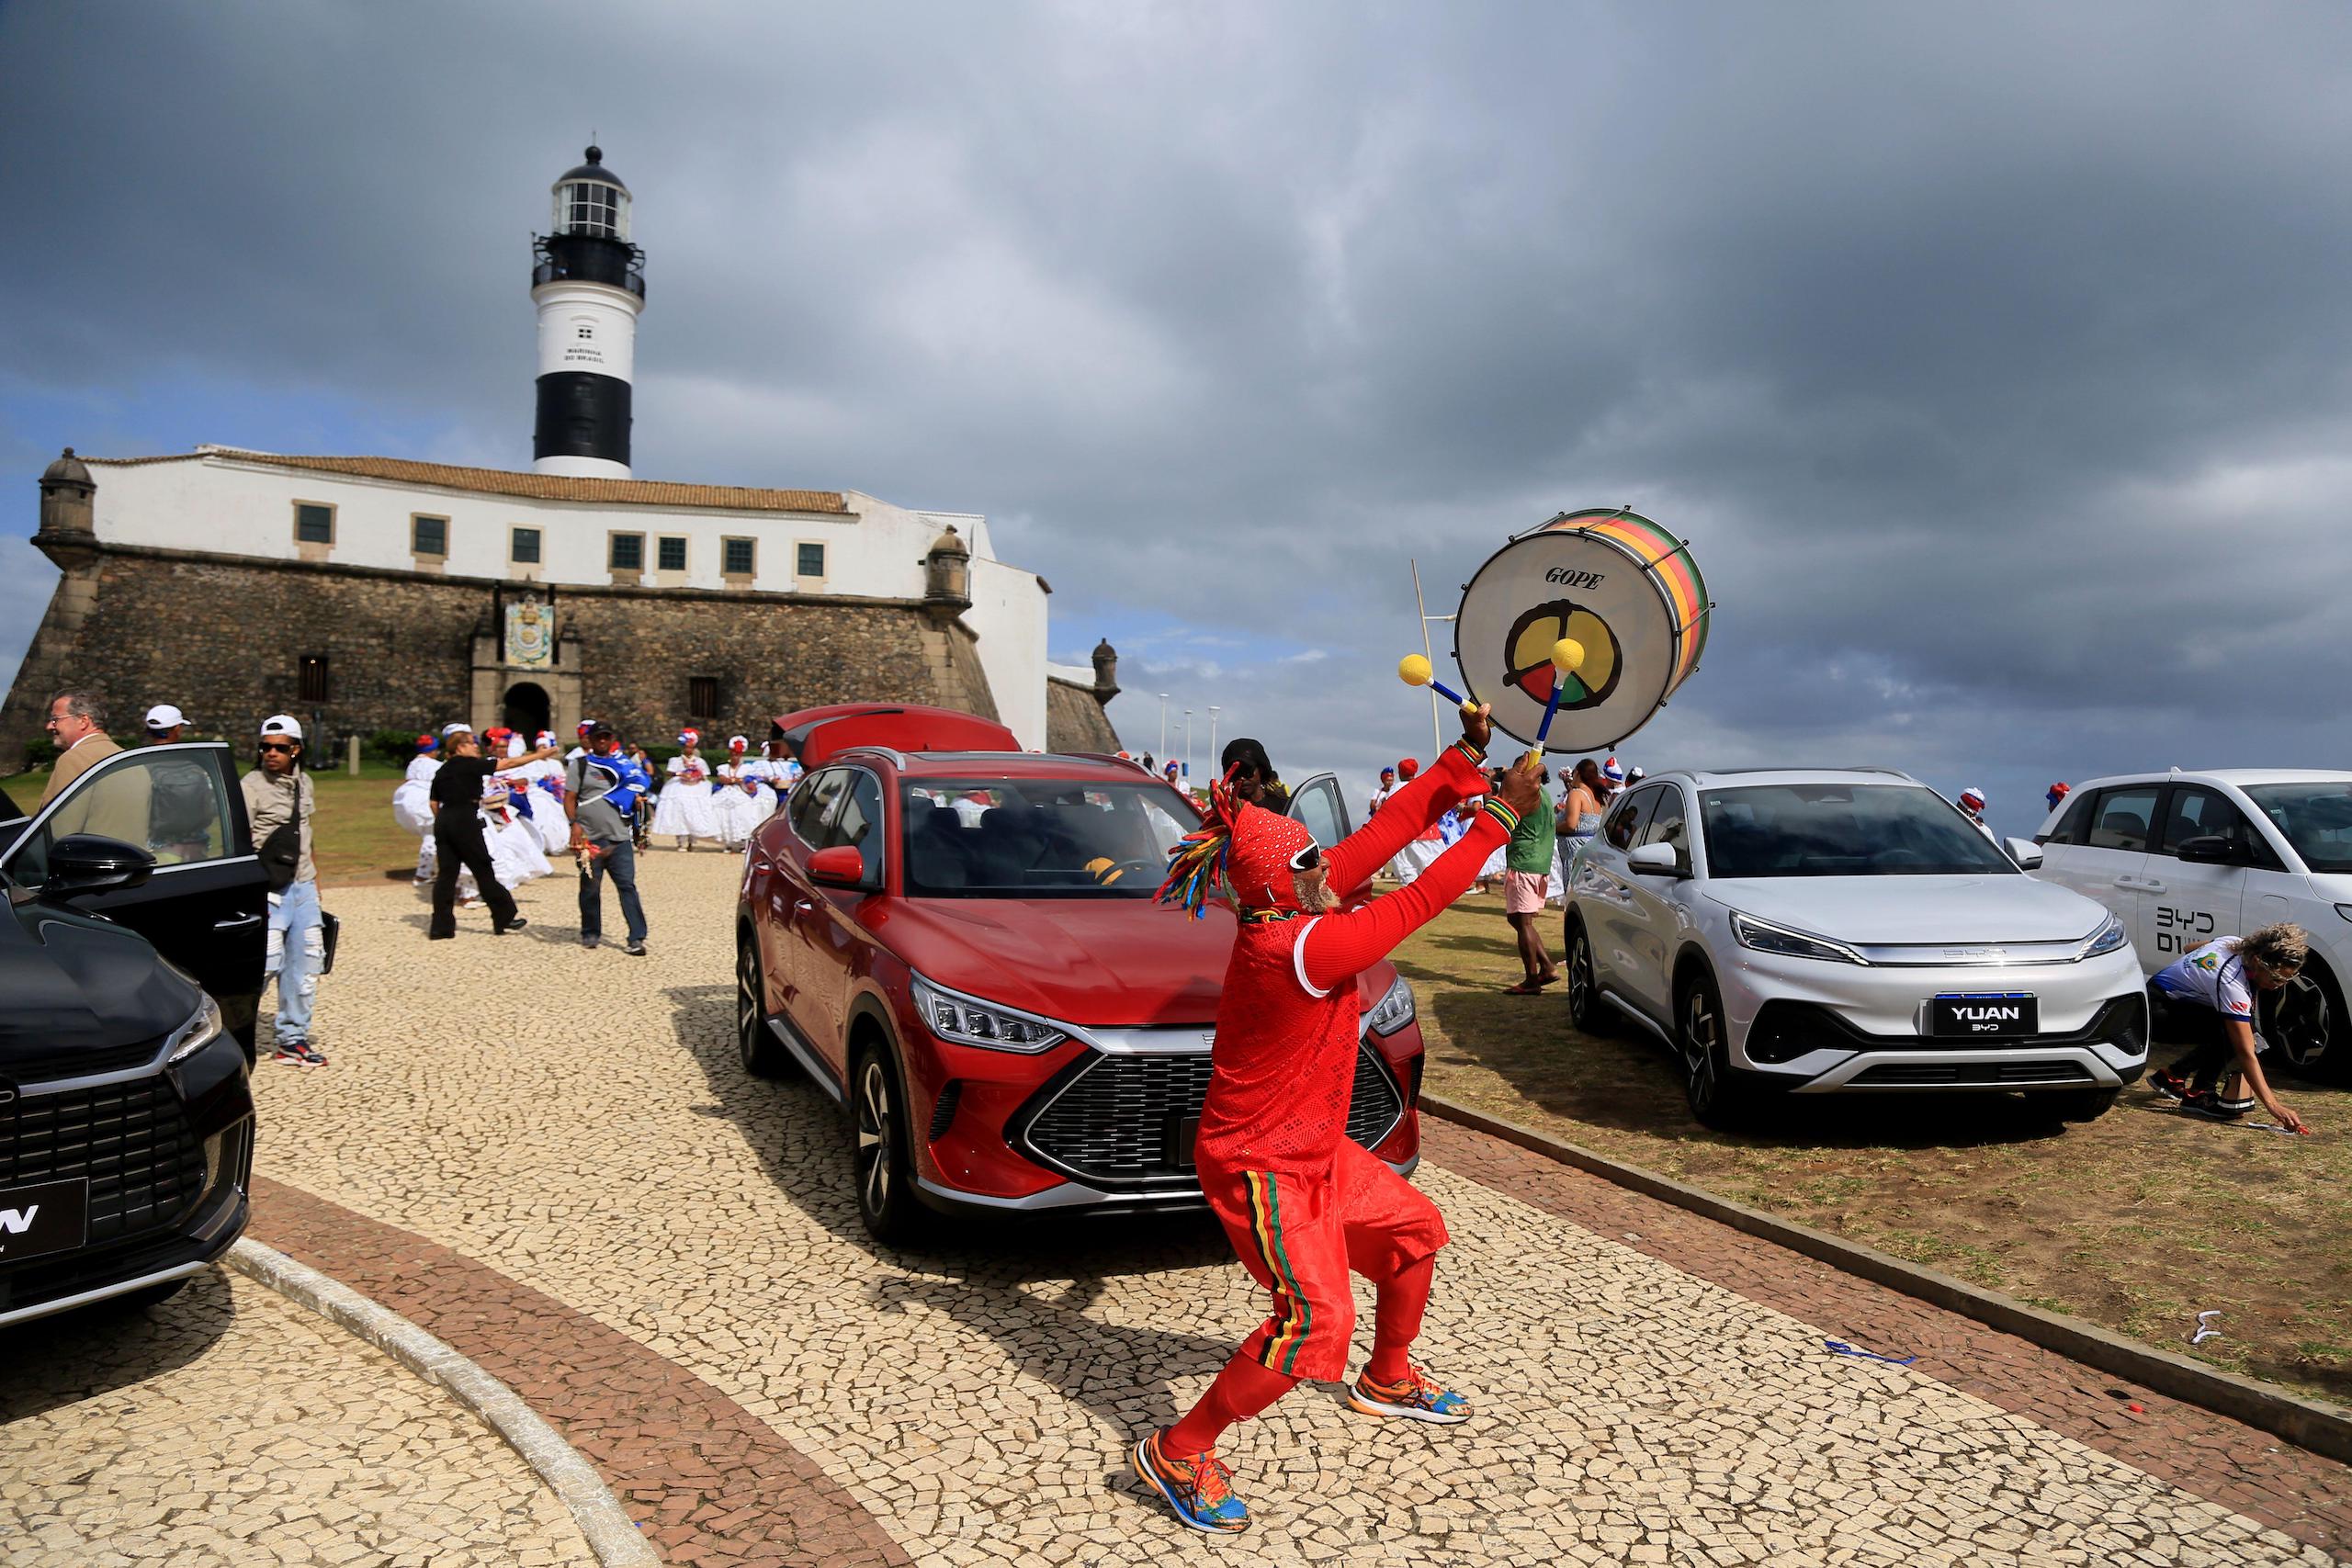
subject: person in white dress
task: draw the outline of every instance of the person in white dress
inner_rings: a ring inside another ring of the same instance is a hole
[[[539,760],[516,772],[526,779],[532,805],[531,822],[540,837],[543,852],[551,858],[569,852],[571,824],[564,809],[564,763],[558,758],[555,734],[542,730],[536,739],[537,749],[543,754]]]
[[[415,871],[415,882],[429,886],[435,865],[429,791],[431,781],[441,766],[439,739],[430,734],[419,735],[415,743],[416,754],[409,764],[402,783],[394,792],[391,805],[396,821],[404,829],[421,836]]]
[[[716,840],[719,834],[711,787],[711,767],[698,750],[699,733],[690,728],[680,732],[681,753],[667,763],[668,779],[658,800],[651,832],[672,836],[681,852],[690,851],[695,839]]]
[[[526,770],[518,769],[490,775],[485,781],[481,810],[494,872],[500,883],[511,889],[533,879],[552,874],[553,870],[533,817],[526,814],[514,798],[516,784]],[[484,732],[484,740],[508,757],[542,756],[523,747],[521,738],[501,726]]]
[[[717,765],[714,772],[713,808],[722,847],[740,850],[745,846],[759,819],[755,802],[759,788],[755,776],[748,775],[747,738],[740,735],[730,737],[726,756]]]
[[[752,783],[751,797],[754,829],[775,812],[779,803],[777,765],[773,756],[778,743],[770,742],[765,750],[767,754],[747,760],[740,766],[740,774]]]

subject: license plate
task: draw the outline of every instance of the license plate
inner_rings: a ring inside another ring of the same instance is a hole
[[[2028,993],[1947,993],[1934,996],[1929,1003],[1928,1032],[1931,1035],[1981,1038],[2006,1038],[2030,1036],[2038,1032],[2038,998]]]
[[[82,1247],[86,1239],[87,1179],[76,1179],[0,1190],[0,1264]]]
[[[1180,1119],[1175,1131],[1175,1163],[1179,1168],[1189,1170],[1194,1167],[1194,1152],[1200,1121],[1197,1116]]]

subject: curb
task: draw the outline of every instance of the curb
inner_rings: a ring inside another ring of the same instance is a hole
[[[2115,1334],[2083,1320],[2034,1308],[2004,1294],[1741,1204],[1423,1091],[1418,1101],[1423,1111],[1702,1216],[2182,1401],[2242,1422],[2339,1462],[2352,1463],[2352,1410],[2295,1394]]]
[[[507,1385],[419,1326],[333,1279],[248,1237],[238,1241],[221,1259],[227,1266],[348,1329],[424,1379],[445,1388],[511,1447],[568,1508],[599,1564],[605,1568],[660,1568],[662,1560],[628,1516],[595,1470]]]

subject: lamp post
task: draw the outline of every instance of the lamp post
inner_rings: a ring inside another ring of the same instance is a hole
[[[1169,694],[1161,693],[1158,694],[1159,705],[1159,741],[1158,754],[1164,761],[1167,755],[1167,704]]]
[[[1210,718],[1210,728],[1209,747],[1212,757],[1218,759],[1218,765],[1222,773],[1221,756],[1217,743],[1217,716],[1220,710],[1218,705],[1210,705],[1207,709]]]
[[[1190,763],[1192,759],[1192,724],[1193,709],[1183,709],[1182,714],[1184,719],[1185,752],[1182,777],[1189,788]]]

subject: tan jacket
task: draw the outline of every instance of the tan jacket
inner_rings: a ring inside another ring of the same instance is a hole
[[[299,804],[301,819],[300,837],[300,851],[294,881],[315,881],[315,867],[311,857],[314,797],[309,770],[300,770],[289,775],[273,775],[258,766],[241,777],[241,786],[247,810],[254,844],[257,851],[275,829],[292,819]]]
[[[40,805],[45,807],[76,778],[104,758],[119,753],[122,749],[102,732],[94,732],[60,754],[53,767],[52,775],[40,798]]]

